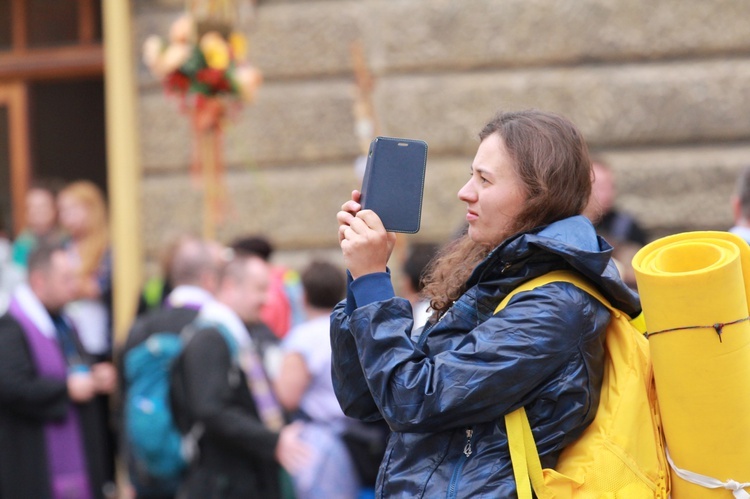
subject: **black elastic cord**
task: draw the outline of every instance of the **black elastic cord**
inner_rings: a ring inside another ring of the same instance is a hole
[[[745,321],[750,320],[750,316],[743,318],[731,322],[721,323],[716,323],[712,325],[706,326],[689,326],[667,329],[650,333],[645,333],[646,338],[659,334],[676,331],[682,330],[699,329],[708,329],[706,328],[714,329],[717,334],[721,343],[722,339],[723,328],[726,326],[733,325]]]

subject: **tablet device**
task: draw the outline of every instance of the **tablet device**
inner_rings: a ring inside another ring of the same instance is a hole
[[[426,142],[414,139],[385,137],[377,137],[371,142],[362,185],[360,203],[363,209],[371,209],[379,216],[388,232],[417,233],[420,228],[422,203],[426,168],[427,150]]]

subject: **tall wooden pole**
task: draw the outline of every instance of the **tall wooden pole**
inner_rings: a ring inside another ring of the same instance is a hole
[[[139,291],[142,283],[142,259],[139,191],[140,187],[141,171],[136,111],[137,107],[132,38],[130,0],[107,0],[102,2],[103,15],[105,59],[106,131],[109,205],[110,211],[111,239],[113,251],[113,285],[115,342],[122,342],[135,313]]]

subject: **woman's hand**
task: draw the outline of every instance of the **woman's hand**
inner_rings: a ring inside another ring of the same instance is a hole
[[[345,263],[354,279],[367,274],[386,271],[386,266],[395,244],[396,235],[386,231],[379,217],[372,210],[361,210],[359,191],[352,191],[352,199],[343,204],[341,210],[336,216],[339,223],[339,239]]]
[[[337,215],[337,219],[339,223],[339,229],[338,233],[340,244],[344,239],[344,232],[349,225],[352,218],[356,217],[357,213],[361,210],[361,205],[360,203],[361,193],[355,189],[352,193],[352,199],[343,204],[340,211]]]

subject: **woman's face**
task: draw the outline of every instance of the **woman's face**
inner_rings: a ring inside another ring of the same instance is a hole
[[[504,141],[498,133],[492,133],[481,142],[471,168],[471,178],[458,192],[459,199],[467,204],[467,211],[466,219],[469,224],[468,234],[473,242],[495,246],[511,235],[509,229],[520,213],[526,200],[525,190],[513,167],[512,161],[506,150]]]
[[[61,195],[58,199],[58,207],[60,224],[70,235],[74,236],[85,234],[88,228],[88,216],[87,211],[84,205],[72,196]]]
[[[57,214],[54,195],[50,192],[42,189],[32,189],[28,191],[26,198],[26,222],[29,229],[36,234],[41,235],[45,234],[54,228],[56,222]]]

